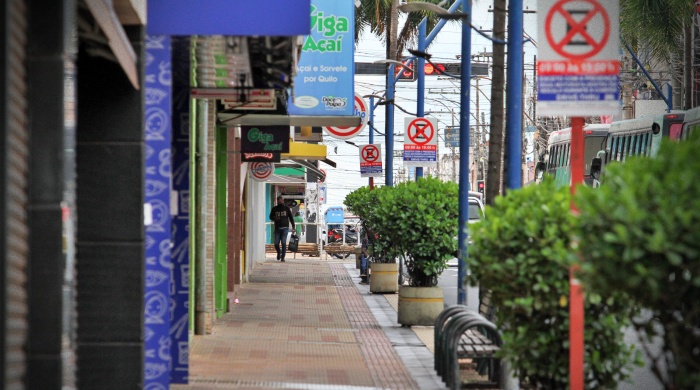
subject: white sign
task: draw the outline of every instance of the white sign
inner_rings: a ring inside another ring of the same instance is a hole
[[[360,95],[356,93],[354,99],[354,115],[361,117],[361,124],[355,127],[335,126],[328,126],[324,127],[325,131],[331,136],[340,139],[349,139],[359,134],[363,130],[367,123],[368,119],[368,106]]]
[[[274,171],[274,164],[270,163],[255,162],[251,163],[249,171],[252,178],[258,181],[267,181],[270,177]]]
[[[437,120],[420,117],[418,118],[405,118],[404,139],[404,151],[403,156],[404,166],[437,167],[437,147],[438,131]]]
[[[361,177],[380,177],[383,175],[382,164],[381,145],[377,144],[359,145],[360,163],[360,169]]]
[[[619,72],[620,68],[619,39],[619,1],[601,0],[538,0],[538,32],[539,42],[537,63],[538,105],[538,115],[561,115],[572,116],[613,115],[620,112]]]

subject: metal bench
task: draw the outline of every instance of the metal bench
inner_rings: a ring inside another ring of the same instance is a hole
[[[445,309],[440,315],[436,321],[434,332],[435,342],[435,369],[450,389],[472,388],[498,388],[500,384],[500,360],[494,355],[500,350],[501,338],[494,324],[490,322],[478,313],[472,312],[462,305],[454,305]],[[486,381],[462,384],[460,373],[460,361],[471,360],[477,371],[487,377]]]

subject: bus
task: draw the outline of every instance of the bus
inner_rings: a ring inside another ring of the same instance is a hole
[[[680,139],[683,140],[687,139],[689,135],[693,133],[697,128],[700,128],[700,107],[696,107],[685,112],[683,127],[681,131]]]
[[[597,186],[606,165],[614,161],[623,162],[629,157],[636,156],[655,156],[660,146],[662,139],[666,138],[674,140],[681,140],[685,116],[684,112],[673,112],[664,114],[614,122],[610,126],[604,147],[599,150],[593,157],[590,164],[587,164],[590,169],[590,175],[593,179],[594,186]]]
[[[570,185],[571,181],[570,156],[571,148],[571,128],[566,128],[561,130],[552,132],[549,137],[548,146],[548,150],[545,161],[538,163],[536,167],[536,176],[540,182],[542,174],[553,175],[557,187]],[[610,124],[588,124],[583,127],[584,139],[584,172],[590,172],[590,164],[598,151],[604,147]],[[588,175],[584,175],[584,182],[588,185],[592,185],[592,178]]]

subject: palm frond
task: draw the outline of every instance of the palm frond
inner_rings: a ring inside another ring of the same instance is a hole
[[[620,0],[620,31],[623,41],[635,46],[642,43],[650,49],[653,55],[663,58],[667,58],[672,54],[680,54],[682,50],[683,29],[686,24],[692,22],[693,4],[690,0]]]

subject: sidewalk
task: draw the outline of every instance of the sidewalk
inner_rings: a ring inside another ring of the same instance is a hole
[[[188,390],[211,389],[397,389],[443,389],[444,385],[433,369],[432,328],[404,328],[396,323],[395,295],[370,294],[368,286],[359,284],[359,270],[355,269],[354,258],[342,261],[297,256],[295,260],[289,257],[283,264],[269,257],[251,272],[250,283],[242,284],[237,296],[239,303],[232,306],[231,311],[216,322],[211,335],[195,336],[190,347],[190,385],[171,385],[172,389]]]

